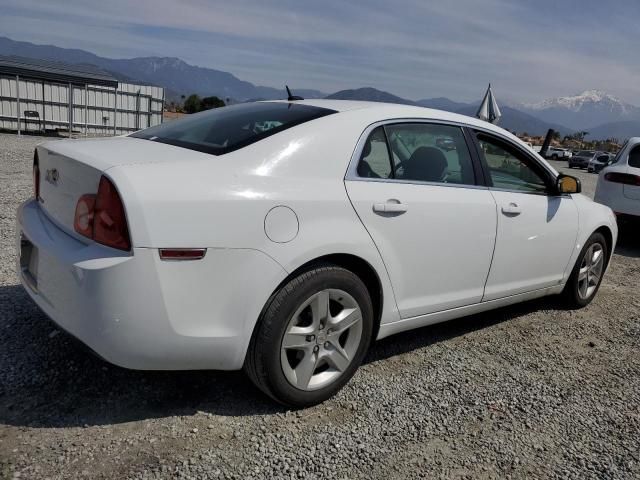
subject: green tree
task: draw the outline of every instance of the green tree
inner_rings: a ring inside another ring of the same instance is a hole
[[[196,94],[191,94],[184,102],[184,111],[187,113],[196,113],[202,110],[201,109],[202,99]]]
[[[217,96],[212,96],[201,98],[196,94],[191,94],[184,102],[184,111],[187,113],[196,113],[202,111],[225,106],[225,102]]]
[[[202,98],[201,103],[201,110],[207,110],[215,108],[223,107],[225,106],[225,102],[217,96],[206,97]]]

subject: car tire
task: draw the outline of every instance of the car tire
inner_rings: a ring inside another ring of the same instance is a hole
[[[275,292],[267,303],[252,336],[245,360],[244,369],[254,384],[267,395],[280,403],[294,407],[307,407],[323,402],[339,391],[352,377],[364,358],[372,339],[374,320],[373,305],[367,288],[359,277],[349,270],[330,264],[322,264],[305,271],[288,281]],[[353,324],[341,332],[350,320]]]
[[[592,301],[600,287],[609,257],[608,246],[603,233],[595,232],[586,242],[581,251],[563,291],[562,295],[568,307],[574,309],[585,307]],[[597,260],[594,259],[598,256]]]
[[[555,154],[550,157],[554,160],[558,160],[558,156],[559,155]]]

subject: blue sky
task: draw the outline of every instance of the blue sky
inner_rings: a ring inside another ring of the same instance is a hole
[[[535,102],[548,97],[569,95],[589,89],[605,90],[627,102],[640,105],[640,64],[638,56],[640,0],[535,0],[497,0],[299,1],[113,0],[0,0],[0,34],[15,39],[88,50],[103,56],[125,58],[137,56],[176,56],[192,64],[228,71],[255,84],[279,87],[286,83],[293,86],[318,89],[327,92],[370,85],[410,99],[444,96],[460,101],[479,100],[490,81],[498,98],[513,102]]]

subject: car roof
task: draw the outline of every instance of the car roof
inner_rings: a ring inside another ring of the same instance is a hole
[[[390,119],[409,119],[413,118],[439,120],[465,124],[496,132],[526,146],[521,140],[510,132],[498,126],[473,117],[450,112],[411,105],[379,102],[346,100],[322,99],[305,99],[288,102],[294,103],[330,109],[340,112],[345,112],[357,110],[366,110],[370,114],[372,123],[378,121]],[[287,102],[287,100],[270,100],[277,102]]]
[[[533,154],[551,171],[557,174],[556,170],[531,147],[509,131],[491,123],[481,120],[477,118],[455,113],[413,105],[379,102],[347,100],[321,99],[307,99],[294,101],[282,100],[270,100],[279,102],[296,103],[335,110],[338,114],[351,112],[360,114],[360,120],[364,116],[371,124],[382,121],[393,120],[409,120],[414,119],[443,121],[461,124],[485,130],[507,138]]]

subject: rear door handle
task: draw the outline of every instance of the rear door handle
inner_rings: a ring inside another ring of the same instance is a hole
[[[519,215],[522,211],[520,206],[515,202],[510,202],[506,205],[502,205],[502,211],[504,214],[511,215]]]
[[[389,200],[384,203],[376,203],[373,205],[373,209],[375,212],[388,213],[405,213],[408,209],[408,205],[400,202],[396,200]]]

